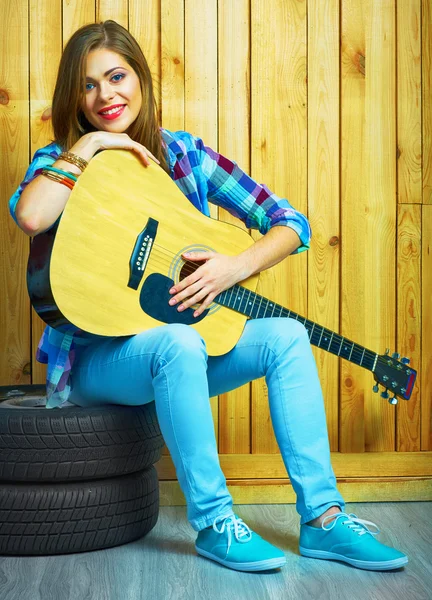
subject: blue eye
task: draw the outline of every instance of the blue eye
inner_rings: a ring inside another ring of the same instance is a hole
[[[114,76],[110,79],[116,83],[122,80],[125,76],[126,75],[122,73],[118,73],[114,75],[112,75]],[[94,86],[94,84],[90,83],[86,83],[86,91],[89,91],[94,88],[87,86]],[[121,79],[116,79],[114,78],[118,77]]]

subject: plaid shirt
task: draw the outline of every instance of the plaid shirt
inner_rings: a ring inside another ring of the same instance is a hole
[[[272,226],[281,225],[291,227],[299,236],[302,244],[294,253],[308,249],[311,233],[306,217],[294,209],[287,201],[276,196],[265,185],[257,183],[241,170],[237,164],[204,145],[202,140],[186,132],[172,132],[161,128],[162,139],[166,147],[171,177],[193,205],[205,215],[210,216],[208,201],[223,208],[242,221],[248,228],[257,229],[263,234],[267,233]],[[61,332],[47,326],[39,343],[36,356],[37,361],[47,364],[47,408],[59,407],[66,403],[71,390],[69,375],[77,353],[84,346],[92,343],[97,336],[86,338],[81,336],[78,329],[72,326]],[[43,168],[54,163],[63,149],[54,142],[45,147],[37,150],[22,182],[9,202],[11,214],[16,221],[15,208],[22,192],[29,183],[40,174]]]

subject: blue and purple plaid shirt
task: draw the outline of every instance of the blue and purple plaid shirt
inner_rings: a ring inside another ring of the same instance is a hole
[[[294,209],[287,201],[276,196],[265,185],[257,183],[241,170],[237,164],[204,145],[202,140],[184,131],[172,132],[162,128],[162,138],[166,146],[171,177],[193,205],[205,215],[210,216],[209,201],[223,208],[242,221],[248,228],[257,229],[263,234],[267,233],[272,226],[281,225],[290,227],[299,235],[302,245],[297,249],[296,254],[309,248],[311,232],[306,217]],[[66,332],[60,332],[47,326],[39,343],[36,360],[47,365],[47,408],[59,407],[66,403],[71,390],[69,376],[76,354],[80,346],[92,343],[92,339],[84,339],[77,335],[79,330],[73,326]],[[63,149],[54,142],[36,151],[23,181],[9,201],[11,214],[16,222],[15,208],[22,192],[29,183],[40,174],[43,168],[53,164]]]

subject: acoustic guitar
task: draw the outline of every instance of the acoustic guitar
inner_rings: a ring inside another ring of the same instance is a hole
[[[32,304],[39,316],[49,325],[61,331],[72,325],[87,333],[105,336],[129,336],[166,323],[182,323],[194,327],[205,340],[209,355],[221,355],[233,348],[241,335],[247,319],[252,318],[286,317],[298,320],[306,327],[312,344],[371,371],[377,384],[382,384],[385,389],[381,395],[395,405],[398,396],[407,400],[411,396],[417,372],[408,366],[409,360],[395,353],[380,355],[256,293],[259,276],[255,275],[218,295],[210,307],[197,318],[193,318],[193,307],[181,312],[168,304],[170,297],[169,288],[200,266],[181,257],[185,251],[214,251],[227,255],[236,255],[254,243],[252,237],[241,228],[205,216],[193,206],[163,169],[154,163],[146,169],[131,151],[111,150],[98,153],[78,179],[62,214],[52,228],[33,239],[27,268],[27,286]]]

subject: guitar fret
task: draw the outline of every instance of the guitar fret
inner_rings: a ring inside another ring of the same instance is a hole
[[[365,352],[365,348],[363,348],[362,357],[361,357],[359,365],[362,366],[362,364]]]
[[[309,339],[311,340],[312,338],[315,326],[315,323],[312,324],[312,329],[310,331]]]
[[[337,354],[339,357],[340,355],[340,354],[342,347],[344,339],[344,337],[341,337],[341,341],[339,350]]]
[[[351,356],[355,345],[356,344],[352,343],[352,346],[350,354],[348,360],[351,360]]]

